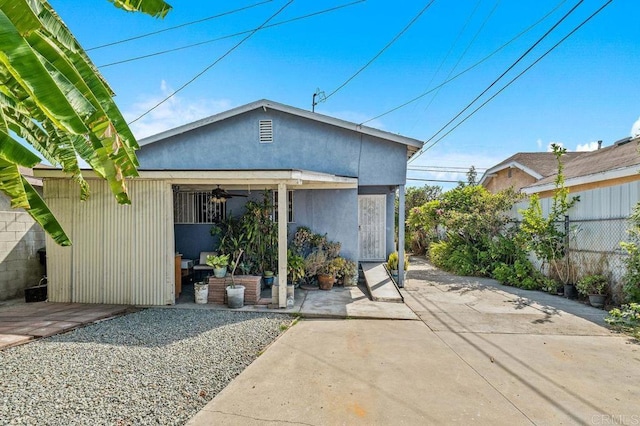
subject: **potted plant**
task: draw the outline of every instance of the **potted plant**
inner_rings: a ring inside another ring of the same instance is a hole
[[[208,255],[206,264],[214,268],[214,276],[217,278],[225,278],[227,271],[227,267],[229,263],[229,255]]]
[[[195,304],[207,304],[208,302],[209,279],[208,275],[207,278],[201,282],[194,282]]]
[[[227,300],[228,307],[235,309],[243,307],[244,303],[244,293],[245,287],[240,285],[235,286],[234,275],[236,270],[239,264],[240,259],[244,251],[241,249],[238,255],[231,265],[232,269],[230,274],[231,282],[226,288]]]
[[[323,250],[316,250],[307,255],[304,261],[304,266],[305,276],[310,279],[317,276],[319,271],[322,266],[326,263],[327,259],[326,255]]]
[[[339,282],[341,281],[344,286],[353,286],[357,285],[358,275],[358,267],[357,263],[349,259],[341,258],[342,260],[340,263],[340,268],[337,272],[337,277]]]
[[[263,276],[263,281],[264,285],[266,288],[270,288],[273,284],[274,280],[274,275],[273,271],[264,271]]]
[[[326,260],[318,270],[317,276],[318,280],[319,288],[322,290],[331,290],[336,279],[337,265],[336,259]]]
[[[605,303],[608,286],[608,279],[604,276],[600,274],[589,274],[591,275],[586,275],[579,280],[576,286],[577,290],[580,294],[588,296],[591,305],[598,308],[603,308]]]
[[[390,253],[387,263],[387,267],[392,275],[392,276],[397,277],[398,275],[399,257],[397,251]],[[405,256],[404,263],[404,269],[405,275],[409,267],[409,263],[408,258],[409,257]]]
[[[287,281],[297,287],[299,285],[300,281],[305,275],[304,262],[304,258],[301,256],[296,254],[291,250],[287,250]]]

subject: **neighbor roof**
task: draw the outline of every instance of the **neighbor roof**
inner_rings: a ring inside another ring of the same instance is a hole
[[[415,154],[423,145],[422,141],[347,121],[340,119],[301,109],[264,99],[251,103],[187,124],[144,138],[139,141],[139,145],[143,146],[217,122],[260,108],[268,109],[272,109],[316,121],[335,126],[402,144],[407,146],[409,158]]]
[[[555,154],[551,152],[523,152],[515,154],[493,167],[487,170],[483,175],[479,183],[481,185],[489,179],[497,172],[509,168],[517,168],[537,179],[542,179],[548,176],[555,174],[557,170],[557,164]],[[562,158],[563,165],[583,154],[583,152],[567,152]]]
[[[623,139],[608,147],[593,151],[580,153],[582,154],[566,164],[563,172],[566,186],[599,181],[636,174],[640,165],[640,155],[637,150],[640,137]],[[553,189],[555,174],[546,177],[532,185],[528,186],[525,192],[530,193]]]

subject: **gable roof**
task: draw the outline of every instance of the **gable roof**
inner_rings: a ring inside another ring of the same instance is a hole
[[[214,123],[251,111],[261,108],[265,110],[271,109],[338,127],[405,145],[407,146],[408,154],[408,159],[412,156],[423,146],[423,142],[415,139],[388,132],[336,118],[304,110],[268,100],[263,99],[190,123],[144,138],[139,141],[139,145],[143,146]]]
[[[638,174],[640,163],[640,155],[637,150],[640,137],[633,138],[629,137],[617,142],[611,146],[594,151],[584,152],[579,156],[566,164],[564,170],[565,186],[569,186],[600,181]],[[554,188],[555,173],[523,189],[527,193],[532,193],[549,190]]]
[[[498,171],[510,168],[517,168],[539,180],[556,173],[557,169],[555,154],[551,152],[522,152],[515,154],[493,167],[487,170],[483,175],[479,183],[481,185],[489,179]],[[562,158],[563,164],[566,164],[584,153],[582,152],[567,152]]]

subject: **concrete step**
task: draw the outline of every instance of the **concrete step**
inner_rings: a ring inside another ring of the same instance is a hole
[[[403,303],[403,299],[398,289],[393,281],[388,274],[387,271],[382,263],[368,263],[361,263],[362,269],[365,277],[365,281],[373,301],[388,302]]]

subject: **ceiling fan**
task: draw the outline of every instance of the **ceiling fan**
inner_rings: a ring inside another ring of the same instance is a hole
[[[249,197],[245,194],[240,194],[230,193],[220,188],[220,184],[215,189],[211,191],[211,196],[210,201],[217,203],[224,203],[227,199],[235,197]]]

